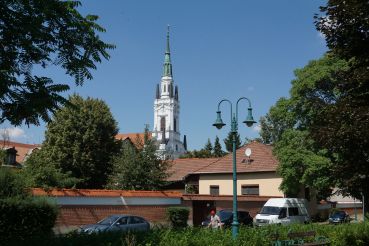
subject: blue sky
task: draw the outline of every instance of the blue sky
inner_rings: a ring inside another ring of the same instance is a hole
[[[100,35],[104,41],[116,44],[117,48],[110,52],[111,59],[98,65],[98,69],[93,72],[94,79],[81,87],[74,86],[71,78],[66,76],[62,70],[56,67],[45,71],[35,70],[35,74],[40,73],[50,76],[56,81],[68,83],[73,88],[69,92],[102,99],[109,105],[122,133],[141,132],[146,124],[153,126],[153,104],[155,93],[155,85],[160,81],[164,56],[166,28],[167,24],[171,24],[171,47],[174,79],[179,88],[181,108],[180,123],[180,132],[187,135],[189,149],[200,149],[209,138],[213,141],[217,134],[222,140],[230,129],[229,105],[224,104],[222,108],[223,118],[227,126],[220,131],[212,127],[219,99],[227,98],[234,102],[241,96],[246,96],[252,101],[255,120],[265,115],[278,98],[288,95],[294,70],[304,66],[310,60],[319,58],[327,49],[324,41],[314,27],[313,18],[325,1],[293,0],[266,1],[222,0],[189,0],[185,1],[163,0],[154,1],[146,0],[113,1],[85,0],[79,10],[84,14],[97,14],[100,18],[98,23],[106,28],[107,32]],[[41,127],[23,127],[12,130],[12,140],[30,143],[42,143],[45,127],[44,123]],[[241,139],[258,137],[258,127],[248,128],[240,123],[239,128]],[[241,122],[246,116],[246,103],[240,105],[239,117]],[[2,128],[11,126],[3,124]]]

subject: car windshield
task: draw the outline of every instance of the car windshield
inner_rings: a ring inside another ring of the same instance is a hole
[[[332,217],[344,217],[345,216],[345,212],[343,211],[336,211],[338,212],[334,212],[331,216]]]
[[[104,219],[99,222],[98,223],[98,224],[105,225],[110,225],[114,223],[119,217],[120,216],[110,216]]]
[[[279,207],[265,206],[261,209],[260,214],[275,215],[279,215],[281,210],[281,208]]]

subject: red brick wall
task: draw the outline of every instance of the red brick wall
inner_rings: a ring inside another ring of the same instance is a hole
[[[121,206],[111,205],[107,206],[103,205],[99,206],[93,205],[64,205],[59,208],[59,215],[55,226],[76,226],[95,223],[100,220],[110,215],[115,214],[128,214],[141,216],[147,220],[151,223],[166,223],[166,209],[171,206],[166,205],[154,206]]]

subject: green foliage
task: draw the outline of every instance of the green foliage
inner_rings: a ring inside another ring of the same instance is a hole
[[[0,169],[1,167],[1,166],[6,164],[6,155],[7,155],[5,150],[1,149],[0,150]]]
[[[209,138],[208,139],[208,140],[203,149],[204,149],[209,156],[209,157],[212,156],[213,147]]]
[[[269,144],[277,142],[281,137],[283,133],[286,129],[290,129],[294,127],[297,121],[295,112],[293,112],[293,103],[288,99],[282,97],[277,101],[275,105],[271,107],[269,111],[265,117],[261,117],[260,122],[261,129],[260,134],[263,143]]]
[[[212,145],[210,140],[209,138],[207,142],[205,145],[201,150],[197,150],[189,151],[185,154],[179,157],[182,158],[206,158],[221,157],[225,155],[226,154],[222,149],[221,145],[220,145],[218,136],[216,136],[214,144],[214,148]]]
[[[185,207],[170,207],[167,209],[167,213],[169,221],[170,221],[173,228],[182,228],[187,227],[187,222],[189,215],[189,209]]]
[[[15,197],[24,198],[28,196],[28,193],[26,189],[26,184],[18,172],[18,170],[14,170],[0,167],[0,199],[8,198],[11,197]]]
[[[113,171],[109,178],[109,181],[107,187],[111,189],[143,190],[158,190],[163,186],[168,175],[167,171],[170,164],[167,160],[161,160],[156,153],[156,146],[154,140],[148,138],[148,130],[146,127],[145,132],[144,142],[138,144],[137,148],[128,143],[123,144],[120,154],[113,159]]]
[[[225,153],[222,149],[222,147],[219,140],[218,136],[216,136],[214,144],[213,153],[213,157],[221,157],[225,155]]]
[[[55,187],[60,188],[71,188],[75,187],[81,180],[72,176],[72,172],[68,171],[64,174],[61,169],[56,167],[50,157],[46,151],[34,151],[31,156],[27,159],[25,163],[25,167],[23,170],[23,175],[28,184],[29,187],[40,187],[44,189],[50,189]]]
[[[234,151],[233,150],[233,133],[231,132],[229,132],[227,138],[226,138],[223,140],[227,151],[230,152]],[[240,136],[238,132],[236,135],[236,150],[240,148],[242,143],[240,139]]]
[[[112,158],[119,152],[120,146],[120,142],[114,139],[118,131],[117,124],[112,115],[108,106],[101,100],[89,98],[84,99],[76,94],[70,98],[70,105],[58,110],[55,114],[52,121],[47,125],[47,129],[45,135],[45,140],[41,149],[36,152],[34,157],[31,157],[29,161],[30,166],[25,169],[29,176],[35,175],[33,181],[36,185],[43,186],[48,186],[67,187],[75,184],[77,180],[81,180],[77,184],[77,188],[101,188],[107,183],[107,179],[112,170]],[[47,176],[47,171],[51,171],[51,175]]]
[[[213,245],[232,246],[236,245],[243,246],[268,246],[272,244],[271,236],[277,234],[281,240],[286,240],[288,232],[300,232],[315,231],[318,236],[322,236],[328,238],[333,246],[361,246],[369,244],[369,224],[360,223],[356,224],[336,225],[338,226],[313,224],[305,225],[275,226],[269,226],[258,228],[240,227],[239,234],[236,240],[232,240],[232,236],[231,229],[213,230],[205,228],[187,227],[181,230],[163,229],[154,229],[146,233],[125,233],[117,232],[103,233],[88,235],[84,234],[72,233],[65,235],[46,237],[44,239],[30,240],[25,245],[38,245],[42,246],[51,245],[55,246],[70,245],[81,245],[98,246],[102,245],[119,246],[125,245],[129,246],[134,245],[141,246],[170,246],[174,245],[183,246],[194,246]],[[312,242],[315,238],[306,238],[306,242]],[[18,242],[17,246],[22,245]]]
[[[296,197],[300,190],[302,184],[307,187],[312,187],[321,192],[325,192],[330,189],[333,182],[333,177],[331,177],[330,172],[332,165],[331,161],[321,153],[313,152],[313,146],[314,142],[309,138],[307,131],[304,131],[289,129],[282,134],[281,138],[275,145],[274,152],[280,163],[278,168],[278,172],[283,178],[280,188],[289,196]]]
[[[8,120],[15,125],[20,125],[23,121],[27,124],[39,124],[40,120],[49,121],[49,112],[53,112],[68,101],[60,94],[70,89],[67,84],[57,84],[50,78],[33,75],[33,65],[46,69],[53,66],[61,67],[67,75],[74,77],[77,85],[82,85],[85,79],[92,80],[91,70],[96,69],[96,63],[100,63],[104,59],[109,59],[108,51],[116,46],[103,42],[98,35],[99,32],[105,32],[104,28],[97,24],[98,16],[92,15],[82,16],[76,9],[81,5],[79,1],[43,0],[22,1],[2,0],[0,4],[0,13],[1,46],[0,55],[1,59],[0,72],[0,110],[1,114],[0,121]]]
[[[316,15],[316,28],[324,34],[330,53],[346,62],[345,69],[333,74],[336,83],[331,83],[328,92],[332,91],[339,96],[332,102],[322,103],[321,110],[314,119],[320,119],[312,122],[312,134],[314,139],[331,153],[335,164],[331,174],[336,176],[338,187],[345,193],[359,198],[363,192],[365,198],[366,210],[369,210],[369,130],[369,85],[369,34],[369,2],[357,0],[347,1],[329,0],[321,9],[321,15]],[[317,99],[319,94],[315,94],[309,99],[305,93],[301,93],[311,104],[311,108],[315,107]],[[326,84],[324,80],[319,80],[315,83],[318,88]],[[323,96],[328,93],[323,90]]]
[[[27,243],[30,238],[37,238],[52,234],[52,229],[55,223],[57,215],[57,211],[56,206],[51,204],[45,200],[40,199],[36,200],[31,198],[25,199],[17,197],[12,197],[14,198],[0,199],[0,241],[5,244],[8,242],[16,244]]]

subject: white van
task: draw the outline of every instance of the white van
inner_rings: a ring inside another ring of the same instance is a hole
[[[310,217],[307,210],[307,199],[289,198],[270,198],[264,205],[260,212],[256,215],[255,220],[255,225],[260,226],[270,224],[280,224],[301,223],[305,223],[310,222]]]

